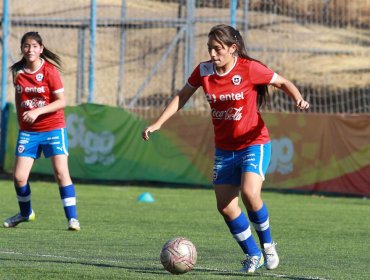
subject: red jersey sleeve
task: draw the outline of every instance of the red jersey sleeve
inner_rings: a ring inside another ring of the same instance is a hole
[[[202,81],[200,73],[200,63],[193,71],[192,73],[188,79],[188,85],[192,87],[197,88],[201,86],[202,86]]]
[[[64,92],[64,88],[62,82],[60,74],[57,68],[55,67],[50,67],[49,72],[49,84],[50,92],[53,93],[57,93]]]
[[[256,85],[261,84],[266,84],[266,85],[270,83],[275,73],[270,69],[262,64],[256,61],[251,61],[249,68],[249,73],[251,82]]]

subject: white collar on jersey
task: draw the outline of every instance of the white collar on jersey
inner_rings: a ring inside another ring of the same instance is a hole
[[[29,73],[27,74],[31,74],[35,73],[40,70],[43,65],[45,61],[43,58],[39,58],[41,59],[41,63],[39,67],[34,71],[30,71],[27,69],[23,67],[24,72]]]

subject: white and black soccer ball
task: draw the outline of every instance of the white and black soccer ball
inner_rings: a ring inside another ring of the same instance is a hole
[[[168,271],[173,274],[183,274],[193,269],[194,265],[196,264],[197,258],[197,253],[196,248],[192,242],[186,238],[182,237],[176,237],[166,242],[163,247],[160,254],[160,260],[164,268]]]

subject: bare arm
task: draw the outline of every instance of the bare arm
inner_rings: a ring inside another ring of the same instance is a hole
[[[159,117],[155,122],[143,130],[142,134],[142,138],[145,140],[149,140],[149,134],[155,131],[160,129],[162,125],[178,111],[182,108],[192,95],[195,93],[196,89],[186,84],[180,91],[177,95],[175,95]]]
[[[282,90],[287,94],[294,100],[297,107],[302,110],[304,109],[308,109],[309,107],[309,103],[303,99],[302,95],[294,84],[285,78],[279,75],[278,75],[275,80],[271,85]]]
[[[30,123],[34,123],[39,116],[48,113],[54,112],[65,107],[66,103],[65,101],[65,97],[64,93],[56,93],[58,94],[54,94],[54,96],[55,100],[48,104],[48,105],[32,110],[24,112],[22,117],[24,121]]]

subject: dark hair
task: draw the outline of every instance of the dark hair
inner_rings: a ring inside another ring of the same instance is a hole
[[[62,62],[60,57],[56,54],[49,50],[43,45],[43,41],[41,37],[38,32],[32,31],[24,34],[21,40],[21,47],[22,49],[23,45],[27,39],[32,39],[36,41],[39,45],[44,47],[43,51],[40,55],[40,57],[52,64],[60,70],[62,70]],[[24,57],[22,57],[22,59],[15,63],[10,67],[10,72],[11,70],[13,74],[25,65],[26,61]]]
[[[250,57],[247,53],[246,47],[245,46],[244,41],[239,31],[231,26],[222,24],[212,27],[208,35],[209,39],[211,37],[220,43],[229,47],[234,44],[237,46],[236,55],[240,57],[259,62],[259,63],[264,64],[259,61]],[[258,95],[257,96],[257,103],[259,107],[265,104],[268,96],[268,89],[267,85],[256,85]]]

